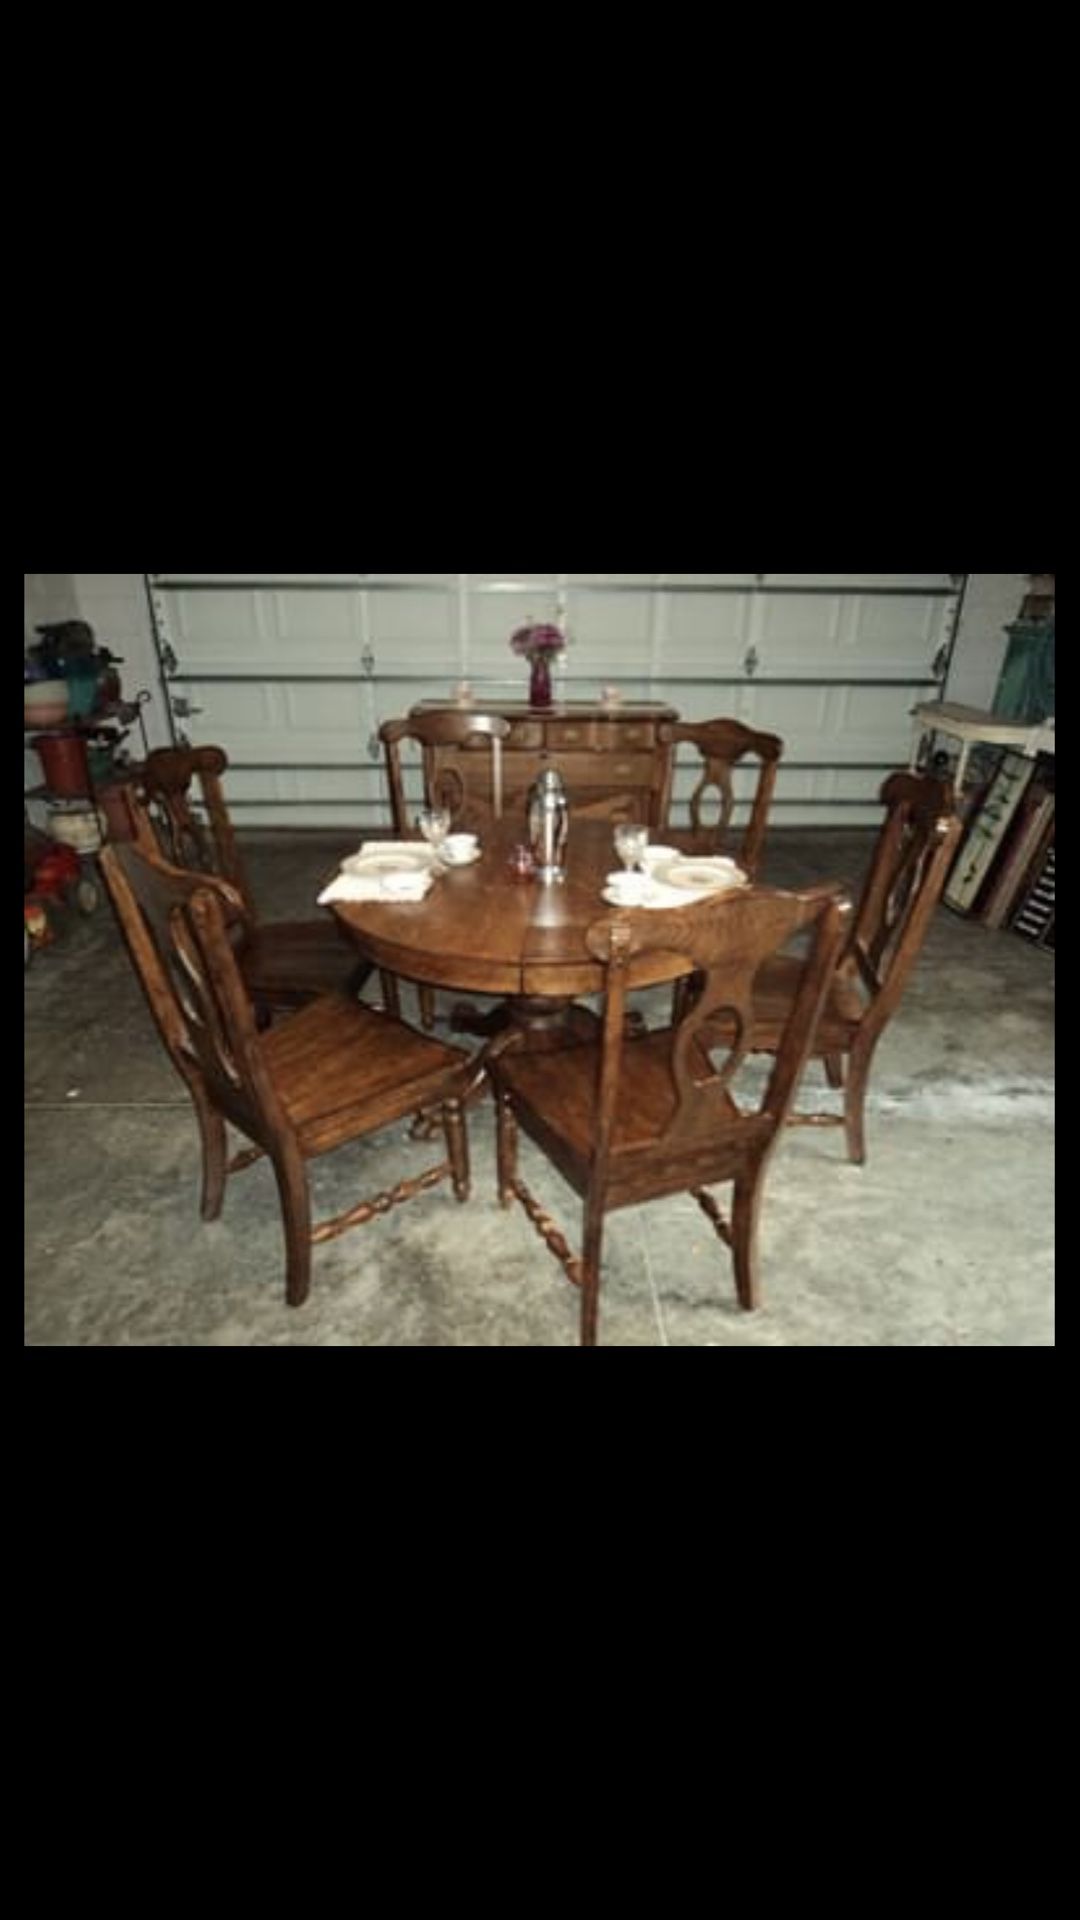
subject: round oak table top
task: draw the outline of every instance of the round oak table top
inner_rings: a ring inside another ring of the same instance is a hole
[[[407,979],[447,989],[527,1000],[563,1000],[599,992],[604,986],[604,968],[588,954],[584,939],[590,926],[614,911],[601,899],[605,879],[620,866],[613,844],[614,823],[570,817],[565,881],[552,885],[515,878],[510,869],[512,851],[523,840],[523,823],[514,818],[493,822],[483,836],[481,859],[470,867],[444,870],[423,902],[337,902],[332,910],[357,945],[379,968]],[[643,986],[674,980],[691,970],[675,956],[654,955],[634,966],[633,984]],[[665,828],[654,837],[683,851],[702,850],[692,834]]]

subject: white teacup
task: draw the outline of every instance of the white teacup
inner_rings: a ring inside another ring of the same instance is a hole
[[[440,851],[441,858],[449,865],[465,865],[475,860],[479,851],[479,841],[477,835],[469,833],[455,833],[450,835],[443,841]]]

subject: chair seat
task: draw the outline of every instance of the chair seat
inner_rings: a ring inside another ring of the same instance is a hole
[[[801,982],[804,964],[797,956],[781,955],[766,962],[759,972],[754,989],[754,1012],[753,1051],[774,1052],[794,1005]],[[813,1057],[847,1050],[865,1015],[865,1004],[855,983],[839,974],[832,979],[811,1047]],[[734,1022],[721,1011],[710,1019],[702,1033],[711,1046],[730,1045],[734,1036]]]
[[[287,1005],[299,1005],[319,995],[352,989],[357,992],[364,979],[363,963],[334,921],[314,920],[273,923],[254,928],[238,954],[244,978],[251,995]]]
[[[755,1022],[754,1045],[765,1044],[771,1052],[790,1014],[802,978],[803,962],[794,956],[781,955],[765,963],[757,979],[754,994]],[[817,1028],[811,1052],[817,1055],[847,1049],[865,1015],[865,1004],[856,985],[845,977],[838,975],[833,979]]]
[[[381,1012],[340,995],[318,999],[260,1038],[261,1054],[305,1153],[320,1153],[345,1140],[376,1130],[461,1092],[462,1069],[472,1063],[468,1052],[422,1034]]]
[[[572,1185],[581,1191],[587,1186],[595,1150],[600,1074],[600,1049],[587,1045],[552,1054],[509,1055],[499,1065],[499,1079],[526,1125],[530,1116],[547,1136],[548,1150]],[[629,1179],[637,1169],[629,1164],[642,1158],[662,1139],[674,1118],[677,1102],[670,1066],[672,1035],[670,1029],[629,1042],[623,1052],[619,1106],[612,1135],[609,1204],[622,1204],[618,1166],[623,1161]],[[751,1122],[747,1122],[737,1153],[729,1158],[722,1142],[703,1143],[701,1179],[716,1180],[726,1176],[712,1167],[734,1166],[755,1133]],[[685,1168],[673,1177],[672,1188],[686,1186]],[[729,1116],[737,1112],[728,1098],[723,1104]]]

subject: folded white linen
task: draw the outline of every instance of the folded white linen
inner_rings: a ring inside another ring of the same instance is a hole
[[[434,875],[429,871],[406,872],[402,871],[367,875],[340,872],[318,897],[318,905],[328,905],[338,902],[358,903],[375,901],[401,903],[415,903],[423,900],[434,886]]]
[[[627,876],[611,875],[602,896],[609,905],[655,910],[685,909],[701,901],[749,884],[747,876],[733,861],[704,858],[699,862],[680,856],[674,864],[691,884],[675,885],[664,881],[662,867],[647,875],[629,875],[630,885],[626,884]]]

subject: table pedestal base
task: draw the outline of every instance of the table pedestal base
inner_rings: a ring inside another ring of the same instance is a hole
[[[533,1051],[551,1051],[598,1039],[601,1024],[597,1016],[571,999],[522,996],[508,999],[484,1015],[468,1003],[456,1004],[449,1015],[452,1032],[473,1034],[489,1040],[504,1034],[520,1033],[524,1046]]]

